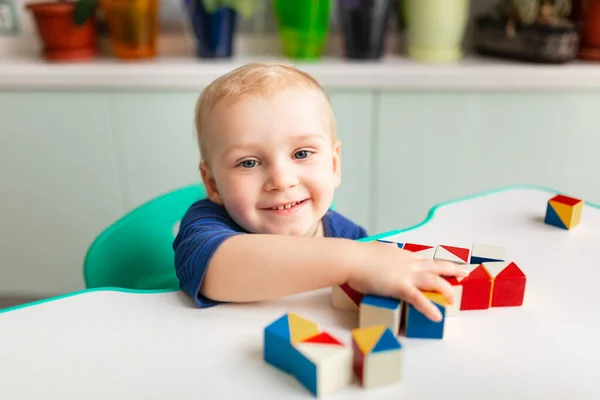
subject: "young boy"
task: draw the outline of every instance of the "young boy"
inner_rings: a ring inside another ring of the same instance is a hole
[[[452,302],[451,286],[440,276],[464,276],[463,269],[454,263],[420,259],[410,252],[377,242],[361,242],[354,240],[368,236],[365,230],[340,214],[329,209],[341,179],[340,148],[334,115],[327,96],[315,79],[285,63],[253,63],[240,67],[217,79],[204,90],[197,104],[196,125],[201,156],[200,171],[208,196],[192,205],[183,218],[174,244],[176,271],[183,290],[191,296],[199,307],[208,307],[224,302],[249,302],[271,299],[346,283],[360,292],[405,299],[430,318],[437,321],[441,318],[439,311],[419,290],[441,291]]]

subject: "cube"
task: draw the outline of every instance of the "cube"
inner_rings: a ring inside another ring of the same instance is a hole
[[[311,392],[314,396],[319,397],[328,395],[346,387],[352,382],[353,376],[353,352],[351,348],[346,346],[327,332],[322,332],[314,336],[306,339],[297,344],[296,347],[300,355],[296,369],[296,379]]]
[[[468,268],[471,272],[461,282],[462,288],[463,286],[460,311],[467,310],[479,310],[488,309],[490,305],[490,300],[492,285],[492,279],[489,273],[483,265],[469,264]]]
[[[264,343],[263,356],[265,361],[276,368],[292,376],[315,396],[320,396],[332,393],[350,384],[353,376],[353,353],[351,348],[345,345],[327,332],[321,332],[315,322],[294,313],[287,313],[271,323],[264,330]]]
[[[414,253],[418,256],[422,258],[429,259],[433,259],[436,250],[435,246],[433,246],[411,243],[404,243],[403,249]]]
[[[492,278],[492,282],[490,300],[490,307],[501,307],[520,306],[523,304],[526,284],[526,276],[516,263],[512,262],[489,262],[482,265],[488,272]]]
[[[472,245],[470,264],[475,264],[479,265],[486,262],[499,261],[505,261],[506,254],[506,250],[504,247],[500,246],[484,244],[476,244],[478,243]]]
[[[467,264],[469,257],[470,251],[468,248],[464,248],[445,245],[438,245],[434,255],[434,259],[439,260],[450,261],[459,264]]]
[[[581,200],[560,194],[555,196],[548,201],[544,223],[563,229],[569,230],[579,225],[581,220],[584,202]]]
[[[396,334],[398,334],[400,326],[402,301],[394,299],[372,295],[367,295],[362,300],[359,310],[359,327],[364,328],[373,326],[384,325],[388,327]]]
[[[352,330],[353,355],[353,369],[360,384],[364,388],[368,389],[390,385],[401,381],[403,369],[403,354],[402,345],[392,330],[384,324],[372,327],[360,328]]]
[[[436,322],[431,320],[412,305],[407,303],[404,309],[404,313],[401,331],[408,338],[435,339],[442,339],[444,334],[444,328],[446,317],[446,311],[447,303],[445,298],[442,294],[434,292],[422,291],[425,296],[436,305],[442,315],[442,321]]]
[[[332,287],[332,307],[335,309],[351,311],[358,311],[361,302],[364,296],[365,295],[357,291],[352,288],[347,284],[337,285]]]

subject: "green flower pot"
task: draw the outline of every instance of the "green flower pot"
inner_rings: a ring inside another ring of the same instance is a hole
[[[331,0],[273,0],[274,10],[278,26],[279,35],[282,42],[283,50],[286,57],[297,59],[316,59],[321,57],[325,48],[329,30],[329,24],[331,9]]]
[[[468,24],[470,0],[403,0],[406,28],[407,42],[407,50],[408,56],[419,61],[434,62],[454,62],[463,57],[463,40]]]

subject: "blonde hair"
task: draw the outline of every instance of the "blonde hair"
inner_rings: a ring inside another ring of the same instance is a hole
[[[264,96],[279,90],[292,87],[303,87],[316,90],[322,93],[328,107],[326,111],[329,115],[332,137],[337,138],[335,118],[329,98],[317,80],[309,74],[298,69],[292,65],[281,61],[271,61],[269,62],[256,62],[243,65],[219,77],[203,90],[196,104],[195,117],[196,131],[201,158],[206,160],[207,156],[206,144],[203,138],[206,132],[206,121],[210,118],[210,114],[221,104],[225,102],[234,102],[248,96]]]

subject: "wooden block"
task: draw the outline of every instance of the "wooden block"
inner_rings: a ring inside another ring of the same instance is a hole
[[[498,307],[521,306],[523,303],[526,284],[526,276],[516,263],[512,262],[489,262],[482,265],[488,272],[492,279],[492,285],[490,299],[490,307]]]
[[[435,246],[433,246],[411,243],[405,243],[403,247],[404,250],[410,251],[414,253],[419,257],[429,259],[433,259],[436,250]]]
[[[580,224],[584,203],[582,200],[577,199],[563,195],[556,195],[548,201],[544,223],[564,229],[569,230]]]
[[[462,296],[463,288],[462,283],[461,285],[462,278],[452,277],[444,277],[452,286],[453,295],[454,297],[454,301],[452,305],[448,304],[446,308],[446,316],[449,317],[455,316],[459,314],[462,300]]]
[[[401,381],[403,369],[403,353],[402,346],[395,334],[385,324],[371,327],[360,328],[352,330],[353,351],[353,368],[356,375],[361,386],[368,389],[390,385]]]
[[[473,244],[471,254],[470,264],[481,264],[486,262],[501,261],[505,261],[506,253],[506,249],[501,246],[482,244]]]
[[[351,347],[347,346],[326,332],[322,332],[312,337],[304,340],[296,345],[296,349],[299,351],[300,355],[296,369],[296,379],[311,392],[316,397],[324,396],[335,392],[347,386],[352,382],[353,376],[353,352]]]
[[[444,334],[444,328],[445,324],[447,303],[445,297],[439,293],[422,291],[426,297],[435,304],[442,314],[442,320],[439,322],[435,322],[431,320],[419,311],[411,304],[407,303],[404,309],[405,314],[403,318],[404,322],[402,326],[402,333],[408,338],[437,339],[442,339]]]
[[[372,295],[366,295],[362,300],[359,309],[359,327],[364,328],[373,326],[384,325],[388,327],[396,334],[398,334],[400,327],[402,301],[399,300]]]
[[[492,283],[492,279],[488,271],[481,265],[471,264],[467,266],[470,270],[469,275],[464,278],[461,282],[463,288],[462,293],[462,297],[460,310],[480,310],[489,308]]]
[[[338,286],[337,285],[332,287],[332,307],[335,309],[353,311],[358,311],[360,303],[365,295],[353,289],[349,285],[345,284]]]
[[[312,393],[316,396],[328,394],[343,388],[352,381],[353,367],[353,350],[326,332],[321,332],[317,324],[310,320],[293,313],[287,313],[268,325],[264,331],[264,347],[263,352],[264,360],[269,364],[294,377]]]
[[[434,255],[434,259],[439,260],[450,261],[459,264],[468,264],[470,250],[466,248],[457,247],[445,245],[438,245]]]

